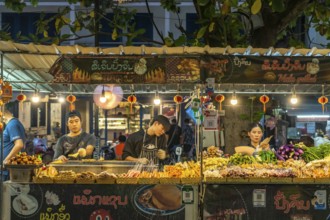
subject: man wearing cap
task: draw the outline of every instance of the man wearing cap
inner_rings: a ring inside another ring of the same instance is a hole
[[[66,118],[66,122],[69,130],[68,134],[64,135],[59,138],[55,147],[54,160],[60,160],[64,162],[68,161],[68,156],[78,153],[79,157],[86,158],[92,158],[94,147],[96,143],[96,138],[93,134],[89,134],[82,130],[82,123],[81,116],[79,112],[74,110],[67,113]]]
[[[159,160],[163,160],[166,158],[167,144],[167,139],[165,133],[170,128],[170,124],[168,118],[162,115],[158,115],[153,121],[150,127],[146,131],[143,129],[132,134],[127,138],[123,152],[122,158],[124,160],[137,162],[143,164],[159,164]]]

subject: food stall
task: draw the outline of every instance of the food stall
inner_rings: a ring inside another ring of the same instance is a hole
[[[18,181],[4,182],[4,210],[8,210],[5,216],[14,219],[33,219],[37,217],[41,219],[77,219],[94,219],[98,216],[110,216],[114,219],[124,219],[129,216],[135,219],[151,219],[156,217],[162,219],[197,219],[201,216],[205,219],[262,219],[266,216],[271,219],[311,219],[311,217],[327,218],[327,204],[323,201],[328,200],[327,185],[329,177],[328,173],[314,175],[310,166],[319,167],[326,164],[326,160],[312,165],[298,163],[288,159],[288,163],[281,162],[277,166],[263,165],[264,170],[258,164],[269,164],[259,162],[255,163],[252,158],[236,159],[237,155],[227,158],[222,154],[215,157],[203,158],[198,148],[198,162],[182,163],[169,166],[162,172],[135,172],[135,164],[118,164],[114,162],[84,161],[64,165],[52,164],[44,168],[39,168],[30,184]],[[205,54],[205,48],[196,50],[184,48],[188,54],[178,54],[178,50],[168,48],[168,53],[158,56],[150,55],[106,55],[94,56],[89,55],[63,56],[54,64],[50,71],[53,76],[53,83],[103,84],[107,83],[126,84],[167,84],[199,84],[206,92],[199,90],[187,100],[191,105],[196,97],[200,102],[200,108],[204,108],[205,104],[201,98],[201,93],[207,93],[212,101],[215,97],[214,88],[219,84],[310,84],[325,83],[329,81],[328,57],[295,56],[280,54],[266,54],[268,50],[262,50],[257,54],[251,53],[244,55],[245,50],[240,53],[226,54],[227,49],[216,50],[208,49],[209,54]],[[175,201],[160,202],[158,197],[159,191],[174,194]],[[225,100],[220,98],[215,104],[221,108],[221,103]],[[207,168],[205,163],[211,163],[213,168]],[[263,99],[263,105],[267,104],[267,99]],[[234,161],[247,161],[238,164]],[[111,168],[126,170],[115,171]],[[296,170],[307,170],[303,173]],[[168,203],[175,204],[171,208]],[[228,119],[225,123],[231,123]],[[26,201],[31,205],[25,205]]]

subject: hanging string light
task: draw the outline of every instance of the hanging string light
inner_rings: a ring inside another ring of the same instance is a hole
[[[322,96],[318,98],[318,102],[322,105],[322,112],[324,115],[324,106],[327,102],[328,104],[328,99],[325,95],[324,97],[324,85],[322,85]]]
[[[264,87],[264,94],[263,95],[259,97],[259,101],[263,104],[263,111],[265,114],[266,110],[266,103],[268,103],[270,99],[269,98],[265,93],[265,84]]]
[[[158,89],[158,85],[157,87],[157,91],[156,89],[155,96],[154,101],[153,101],[155,105],[160,105],[161,104],[161,100],[159,96]]]
[[[232,99],[231,97],[230,103],[233,105],[237,105],[238,101],[237,99],[235,89],[232,95]]]
[[[104,85],[103,84],[102,92],[100,97],[100,101],[101,103],[105,103],[107,100],[106,96],[105,95]]]
[[[296,104],[298,103],[298,99],[296,95],[295,85],[294,84],[292,95],[290,100],[291,104],[295,105]]]

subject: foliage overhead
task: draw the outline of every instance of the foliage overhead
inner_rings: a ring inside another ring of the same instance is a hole
[[[248,0],[244,1],[234,0],[193,0],[194,7],[198,18],[196,22],[199,28],[193,33],[187,32],[180,13],[180,2],[176,0],[160,0],[161,7],[178,17],[175,26],[181,34],[176,38],[173,33],[162,33],[155,24],[149,5],[149,0],[144,1],[155,28],[161,40],[157,42],[152,39],[143,39],[144,28],[137,29],[134,17],[138,11],[126,4],[119,4],[120,0],[67,0],[69,6],[60,8],[57,14],[51,17],[41,14],[40,20],[36,24],[36,33],[24,36],[17,32],[16,41],[28,40],[36,43],[47,44],[61,44],[66,41],[74,40],[94,36],[107,36],[110,41],[115,41],[120,37],[125,37],[127,45],[131,45],[134,39],[144,42],[150,42],[156,45],[179,46],[201,46],[208,45],[214,47],[246,47],[250,45],[254,47],[291,47],[310,47],[305,43],[314,41],[304,37],[309,37],[308,32],[310,28],[314,28],[321,35],[330,41],[330,0]],[[37,7],[41,0],[5,0],[5,6],[15,12],[25,12],[27,4]],[[9,27],[3,27],[0,33],[1,40],[10,40]],[[101,18],[110,27],[111,33],[102,32]],[[71,20],[68,14],[74,9],[76,20]],[[62,34],[64,28],[69,28],[71,34]],[[330,44],[318,46],[330,48]],[[71,3],[81,7],[70,7]],[[55,33],[48,32],[55,29]],[[52,24],[55,28],[49,29]],[[96,47],[99,42],[95,41]]]

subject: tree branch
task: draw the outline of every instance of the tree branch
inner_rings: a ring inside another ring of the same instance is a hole
[[[158,34],[162,40],[163,42],[163,44],[165,44],[165,40],[163,35],[160,31],[155,23],[153,18],[151,17],[151,13],[149,5],[148,0],[145,0],[145,1],[147,8],[148,13],[151,20],[153,24],[153,25],[155,28]]]
[[[278,18],[278,21],[276,25],[277,27],[278,33],[279,33],[285,29],[289,24],[302,14],[305,9],[311,4],[310,2],[312,1],[308,0],[298,0],[300,1],[294,0],[289,0],[287,4],[286,10],[278,15],[275,16]]]

